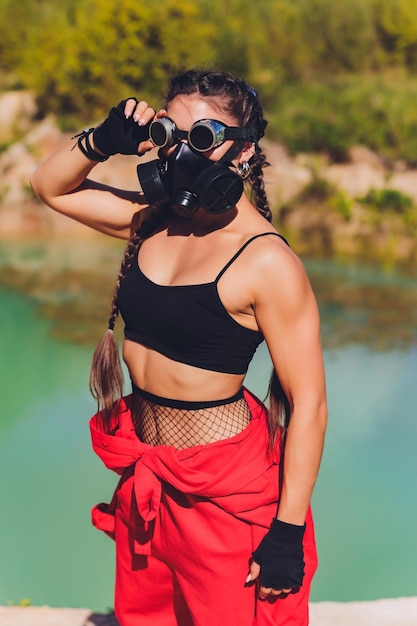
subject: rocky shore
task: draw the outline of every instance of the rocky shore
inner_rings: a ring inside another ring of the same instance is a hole
[[[349,161],[345,163],[331,163],[322,155],[299,155],[291,158],[281,145],[265,140],[263,146],[271,166],[265,170],[267,194],[280,228],[291,240],[293,246],[299,253],[367,256],[393,262],[415,263],[417,252],[415,232],[417,225],[417,170],[408,168],[403,162],[387,164],[363,145],[351,148]],[[27,92],[9,92],[0,95],[0,232],[3,237],[31,236],[44,233],[69,235],[84,232],[88,229],[46,208],[35,199],[28,182],[31,173],[41,161],[60,147],[68,144],[73,133],[61,133],[53,116],[38,121],[33,96]],[[135,158],[118,155],[96,167],[91,176],[100,182],[128,189],[138,189]],[[382,191],[400,194],[400,200],[412,202],[411,212],[402,215],[402,209],[382,210],[368,207],[360,201],[368,192]],[[153,151],[142,159],[155,158]]]
[[[351,602],[347,603],[327,602],[311,603],[310,608],[310,626],[417,626],[417,597],[414,598],[406,598],[386,599],[368,602]],[[107,615],[93,613],[87,609],[63,609],[44,607],[0,607],[0,626],[119,626],[113,614]]]

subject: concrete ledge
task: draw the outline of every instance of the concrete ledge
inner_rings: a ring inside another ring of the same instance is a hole
[[[417,597],[411,598],[386,599],[369,602],[351,602],[347,603],[327,602],[311,603],[310,608],[310,626],[417,626]],[[0,626],[118,626],[114,616],[93,613],[87,609],[62,609],[46,607],[0,607]]]
[[[46,606],[38,607],[16,607],[0,607],[0,625],[3,626],[118,626],[118,622],[113,615],[106,615],[94,613],[87,609],[51,608]]]
[[[327,602],[312,603],[310,606],[310,626],[417,626],[417,597],[405,597],[407,598],[385,599],[369,602],[351,602],[347,603]]]

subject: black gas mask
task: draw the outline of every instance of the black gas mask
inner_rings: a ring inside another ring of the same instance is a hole
[[[147,201],[152,204],[159,204],[169,201],[174,212],[183,217],[191,217],[199,206],[211,213],[225,213],[236,205],[243,192],[243,181],[235,172],[230,171],[231,160],[237,156],[244,146],[244,141],[253,141],[253,135],[248,128],[228,127],[215,120],[201,120],[195,123],[189,131],[182,131],[176,128],[175,123],[169,117],[153,121],[150,127],[150,138],[156,146],[162,149],[178,143],[177,147],[169,156],[165,156],[161,149],[158,154],[160,158],[137,166],[138,178]],[[222,144],[226,139],[239,139],[219,161],[212,161],[201,154]],[[187,139],[187,144],[180,140]]]

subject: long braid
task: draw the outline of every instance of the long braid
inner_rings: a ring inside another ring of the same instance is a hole
[[[121,283],[131,266],[134,257],[138,249],[144,238],[143,231],[143,224],[141,228],[132,234],[130,239],[126,247],[125,251],[118,274],[115,286],[110,309],[110,314],[108,324],[108,329],[113,331],[116,323],[119,312],[118,303],[118,294]]]
[[[143,239],[139,233],[133,233],[126,247],[124,256],[118,274],[111,304],[107,331],[94,351],[90,373],[89,387],[92,395],[97,401],[99,410],[105,409],[106,417],[108,416],[115,400],[122,396],[124,380],[118,347],[114,335],[114,329],[119,311],[117,303],[118,292],[123,279],[131,265],[134,254]]]
[[[98,345],[93,355],[92,364],[90,372],[89,388],[93,396],[97,401],[99,410],[104,410],[103,416],[105,423],[109,419],[114,402],[122,396],[123,392],[124,378],[117,344],[114,335],[114,328],[119,313],[118,302],[118,295],[121,283],[128,272],[138,249],[143,241],[152,234],[165,215],[165,207],[161,206],[153,212],[151,216],[145,220],[137,231],[132,233],[131,237],[127,244],[118,274],[111,304],[107,331]]]
[[[269,204],[264,185],[263,168],[269,164],[266,159],[260,148],[257,147],[255,153],[250,161],[250,169],[248,177],[252,187],[253,192],[255,196],[255,202],[258,212],[270,222],[272,222],[272,213]]]
[[[267,423],[269,435],[268,447],[268,451],[271,455],[275,447],[278,435],[283,439],[289,422],[290,414],[290,408],[289,403],[282,386],[275,368],[273,368],[269,383],[268,392],[269,406]],[[250,161],[250,170],[248,178],[252,186],[252,189],[256,199],[256,205],[258,212],[270,222],[272,222],[272,214],[265,190],[263,176],[263,168],[268,164],[265,156],[259,147],[256,147],[256,151]]]

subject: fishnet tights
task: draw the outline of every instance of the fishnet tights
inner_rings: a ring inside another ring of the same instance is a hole
[[[142,441],[151,445],[167,445],[172,446],[179,450],[197,445],[206,444],[229,438],[241,432],[250,422],[250,411],[245,399],[241,398],[232,402],[211,407],[197,408],[182,408],[160,405],[142,397],[134,392],[132,403],[132,417],[136,433]]]

